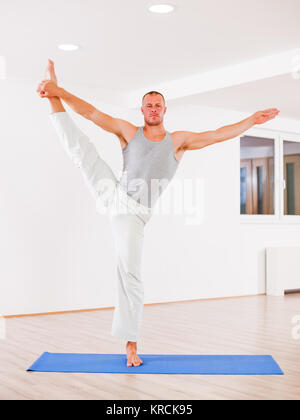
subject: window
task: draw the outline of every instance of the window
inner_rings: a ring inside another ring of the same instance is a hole
[[[246,214],[274,215],[274,139],[249,136],[244,136],[240,142],[240,214]]]
[[[239,186],[240,192],[240,217],[243,222],[265,223],[266,222],[274,223],[278,222],[291,223],[300,223],[300,134],[284,133],[278,133],[270,130],[255,128],[248,130],[247,135],[241,136],[239,145],[240,153],[240,182]]]

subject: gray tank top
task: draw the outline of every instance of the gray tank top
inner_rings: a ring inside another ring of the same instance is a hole
[[[158,142],[151,141],[145,137],[143,127],[139,127],[135,136],[122,151],[123,157],[123,170],[121,178],[119,182],[121,187],[134,199],[139,203],[147,207],[152,208],[156,201],[173,177],[178,167],[179,163],[174,154],[174,144],[170,133],[166,132],[165,138]]]

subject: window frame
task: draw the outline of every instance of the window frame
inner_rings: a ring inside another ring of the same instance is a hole
[[[241,224],[282,224],[286,225],[293,224],[300,224],[300,215],[284,215],[284,188],[283,143],[285,141],[292,141],[300,143],[300,134],[290,132],[260,128],[251,128],[245,133],[239,136],[239,177],[238,175],[239,183],[239,193],[240,191],[240,163],[241,157],[240,153],[241,145],[241,139],[246,136],[263,137],[274,141],[274,215],[245,215],[240,213],[240,193],[238,194],[239,198],[238,210]]]

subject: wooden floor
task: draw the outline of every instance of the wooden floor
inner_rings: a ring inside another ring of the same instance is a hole
[[[163,304],[144,307],[143,330],[138,354],[169,354],[245,354],[252,355],[271,354],[284,372],[285,376],[232,376],[164,375],[105,374],[70,374],[26,372],[27,368],[44,352],[123,353],[124,342],[110,336],[112,310],[36,316],[6,319],[6,339],[0,341],[0,400],[75,399],[110,399],[114,400],[137,399],[147,400],[160,399],[185,400],[218,399],[273,399],[300,399],[300,341],[292,337],[292,318],[300,313],[300,293],[279,297],[259,296]]]

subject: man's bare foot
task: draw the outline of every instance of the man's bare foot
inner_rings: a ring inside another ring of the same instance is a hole
[[[52,80],[56,85],[57,83],[57,77],[55,72],[54,63],[51,59],[48,59],[48,62],[45,73],[45,79]]]
[[[127,367],[134,366],[136,367],[142,364],[143,363],[142,361],[137,354],[137,343],[128,341],[126,345],[127,359]]]

